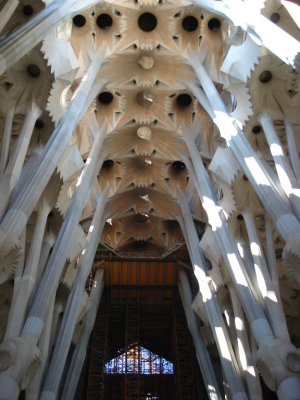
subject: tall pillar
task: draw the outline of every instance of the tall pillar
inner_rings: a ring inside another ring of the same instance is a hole
[[[207,268],[204,256],[198,242],[198,238],[192,217],[189,208],[186,203],[186,200],[182,194],[179,200],[182,212],[182,216],[179,220],[187,244],[194,270],[194,273],[199,284],[199,290],[201,294],[209,323],[211,327],[218,350],[220,355],[220,359],[222,366],[231,395],[233,399],[248,399],[241,379],[240,373],[233,351],[230,341],[217,300],[210,286],[207,274]]]
[[[37,218],[35,224],[35,228],[30,248],[29,249],[23,274],[20,278],[17,288],[14,289],[12,304],[10,310],[5,336],[5,340],[10,337],[18,336],[21,332],[28,306],[28,303],[33,291],[36,280],[40,254],[46,225],[49,212],[50,212],[51,208],[50,204],[47,204],[47,200],[42,199],[37,213]]]
[[[2,216],[5,210],[11,193],[18,181],[20,176],[34,127],[36,121],[43,111],[33,102],[31,103],[26,113],[25,119],[14,152],[10,155],[8,163],[4,171],[3,176],[0,177],[0,216]],[[6,148],[4,148],[4,152],[6,152]]]
[[[280,184],[285,193],[289,199],[293,210],[299,221],[300,219],[300,188],[298,183],[297,183],[289,162],[289,161],[285,155],[281,143],[275,130],[275,128],[268,112],[264,111],[259,117],[259,121],[260,121],[264,131],[275,165]],[[292,139],[292,135],[287,133],[287,138]],[[290,126],[288,123],[286,126],[289,130]]]
[[[193,339],[194,345],[196,350],[196,354],[199,365],[206,388],[208,396],[211,400],[221,399],[221,395],[208,351],[202,339],[201,334],[197,325],[196,317],[191,307],[192,301],[192,295],[186,272],[181,269],[179,272],[179,282],[178,282],[180,294],[182,301],[185,313],[188,326]]]
[[[208,217],[208,221],[216,235],[215,236],[225,262],[227,269],[236,288],[257,342],[262,346],[274,338],[268,322],[261,307],[257,302],[255,297],[244,266],[235,243],[230,232],[225,220],[222,209],[216,205],[208,174],[204,166],[200,156],[196,149],[189,140],[186,140],[194,168],[197,178],[195,185],[202,203],[202,205],[206,212]]]
[[[55,399],[57,395],[62,375],[76,324],[77,323],[82,299],[82,294],[85,289],[86,280],[91,269],[98,244],[105,221],[103,217],[103,212],[107,196],[105,192],[98,200],[96,209],[91,224],[92,229],[88,235],[88,246],[83,255],[81,255],[78,267],[78,272],[69,295],[62,322],[50,363],[41,395],[41,399],[46,400]],[[102,282],[103,270],[102,275],[98,273],[98,284]],[[103,202],[103,196],[105,200]]]
[[[284,62],[289,64],[297,69],[300,69],[300,43],[293,37],[260,13],[260,7],[249,3],[239,0],[233,3],[229,1],[199,0],[194,0],[194,3],[214,13],[231,20],[235,26],[240,26],[253,38],[255,42],[267,48],[280,59]]]
[[[0,13],[0,34],[11,17],[18,6],[19,4],[19,0],[9,0],[11,1],[7,1]]]
[[[103,155],[100,155],[106,127],[98,131],[89,156],[90,161],[84,169],[80,178],[80,184],[75,192],[73,200],[62,225],[52,252],[47,265],[32,306],[30,310],[22,332],[22,337],[26,338],[30,342],[37,343],[40,334],[43,327],[43,323],[49,304],[49,300],[54,294],[57,288],[61,274],[69,253],[69,247],[77,231],[80,217],[83,209],[88,199],[92,184],[99,172],[103,159]],[[100,201],[105,202],[103,196]],[[47,292],[47,298],[45,295]]]
[[[38,13],[26,23],[2,41],[0,45],[0,76],[10,67],[18,61],[43,40],[49,30],[56,26],[63,19],[70,16],[79,9],[78,8],[77,2],[80,9],[90,7],[100,1],[92,0],[88,0],[83,3],[78,2],[78,0],[66,0],[62,2],[59,0],[53,0],[50,4]],[[8,3],[12,3],[12,0],[9,0]]]
[[[270,215],[280,234],[287,243],[284,250],[284,258],[290,258],[291,267],[297,269],[300,256],[300,225],[299,221],[293,213],[289,205],[288,198],[278,191],[273,182],[269,177],[262,163],[237,125],[234,120],[228,113],[221,98],[208,74],[195,53],[191,53],[191,62],[206,95],[196,85],[190,84],[189,86],[198,100],[207,111],[219,129],[221,137],[225,139],[228,146],[232,151],[265,208],[266,212]]]
[[[88,105],[87,103],[92,100],[92,94],[95,94],[100,90],[104,83],[103,81],[97,81],[97,76],[106,52],[101,49],[95,56],[80,84],[72,100],[50,138],[41,155],[38,162],[34,164],[26,185],[20,189],[3,218],[0,225],[0,247],[5,249],[6,245],[10,249],[10,241],[14,242],[19,236],[25,226],[39,199],[55,170],[59,160],[65,150],[78,122],[82,116]]]
[[[83,328],[81,336],[77,345],[74,351],[66,380],[64,386],[61,398],[64,399],[73,399],[75,394],[82,368],[86,355],[87,347],[89,340],[90,335],[92,331],[97,313],[97,311],[100,301],[103,288],[103,282],[99,278],[103,272],[98,269],[95,279],[94,283],[94,287],[92,291],[92,305],[85,318],[83,324]]]

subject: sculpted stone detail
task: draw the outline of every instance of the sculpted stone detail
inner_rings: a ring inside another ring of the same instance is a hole
[[[39,349],[35,345],[29,344],[24,338],[16,337],[7,340],[0,344],[0,371],[2,375],[11,377],[16,382],[20,382],[21,389],[25,389],[37,370],[38,369],[40,353]]]
[[[299,378],[300,370],[300,350],[287,341],[276,339],[273,342],[257,351],[255,357],[257,366],[264,380],[271,390],[276,391],[279,385],[288,378],[294,376]]]
[[[300,89],[300,36],[297,17],[300,11],[296,1],[264,0],[136,0],[40,0],[32,1],[2,0],[0,9],[0,298],[0,395],[6,400],[17,400],[22,389],[29,400],[55,400],[61,391],[63,398],[73,399],[101,296],[103,286],[116,296],[129,288],[133,298],[144,290],[173,301],[179,290],[209,400],[215,400],[225,391],[227,398],[261,400],[265,395],[258,373],[281,400],[298,400],[300,389],[300,330]],[[224,374],[221,381],[209,356],[217,351]]]

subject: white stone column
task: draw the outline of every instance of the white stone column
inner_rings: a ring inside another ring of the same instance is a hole
[[[254,264],[254,271],[255,269],[257,283],[261,294],[264,300],[267,311],[269,321],[275,337],[287,340],[289,341],[289,336],[284,313],[281,307],[280,301],[278,300],[276,292],[271,281],[266,261],[264,255],[263,250],[257,231],[253,215],[248,212],[244,212],[243,215],[249,240],[250,248]]]
[[[37,271],[36,280],[34,288],[34,291],[36,291],[41,279],[49,257],[50,255],[50,251],[53,247],[55,243],[56,237],[52,231],[50,230],[49,232],[45,232],[45,236],[44,237],[42,246],[38,263],[38,267]]]
[[[38,119],[42,112],[38,105],[33,102],[29,107],[26,113],[25,119],[18,139],[16,147],[13,153],[9,156],[9,160],[6,168],[5,168],[3,176],[0,177],[0,216],[2,216],[4,212],[10,197],[12,191],[16,185],[21,174],[22,169],[36,120]]]
[[[202,86],[206,94],[207,98],[203,102],[203,93],[198,91],[194,85],[187,85],[193,90],[196,97],[211,116],[220,131],[220,135],[224,138],[234,154],[247,177],[264,206],[266,211],[271,217],[279,232],[285,241],[290,242],[290,246],[286,252],[292,252],[299,253],[299,239],[294,239],[300,237],[300,226],[299,222],[289,207],[288,199],[279,193],[271,179],[269,177],[263,165],[250,145],[246,138],[237,126],[234,119],[227,112],[223,102],[214,85],[195,53],[191,54],[191,62]],[[207,102],[211,105],[207,109]]]
[[[7,164],[9,151],[11,135],[12,131],[12,126],[14,115],[15,109],[12,105],[6,112],[4,119],[4,128],[2,142],[1,150],[0,167],[0,178],[3,174]]]
[[[220,356],[221,363],[232,398],[233,399],[248,399],[241,379],[240,373],[229,338],[217,300],[209,285],[209,278],[206,272],[207,268],[204,256],[198,242],[198,238],[192,217],[190,211],[183,194],[178,193],[179,201],[182,212],[182,216],[179,220],[190,253],[190,257],[193,265],[194,273],[199,284],[199,290],[201,294],[209,323],[211,327]]]
[[[89,157],[89,162],[84,169],[79,179],[80,182],[75,193],[70,207],[61,228],[38,289],[32,306],[22,332],[22,337],[26,338],[30,342],[37,343],[40,334],[43,327],[43,322],[49,306],[49,301],[54,295],[57,288],[61,274],[69,253],[69,249],[73,236],[76,231],[82,211],[88,199],[92,182],[96,179],[96,177],[99,172],[103,160],[100,154],[105,134],[106,127],[103,127],[102,130],[98,130]]]
[[[238,357],[239,363],[243,372],[244,379],[246,380],[247,388],[249,399],[254,400],[261,400],[262,398],[261,386],[260,385],[259,378],[251,352],[249,344],[249,340],[244,319],[244,315],[240,301],[238,297],[235,289],[232,283],[229,283],[228,285],[234,316],[233,321],[237,337],[237,347]]]
[[[0,34],[11,17],[18,6],[19,4],[19,0],[10,0],[6,2],[0,13]]]
[[[299,155],[297,151],[297,147],[296,145],[294,133],[293,126],[289,118],[287,117],[284,118],[285,130],[287,140],[289,155],[290,160],[293,171],[298,184],[300,184],[300,162]]]
[[[50,339],[51,329],[53,321],[54,299],[53,299],[52,303],[49,308],[44,328],[41,335],[39,342],[39,347],[41,351],[41,355],[40,364],[38,370],[35,374],[32,380],[26,389],[26,400],[40,400],[40,388],[45,369],[49,355]]]
[[[91,307],[86,316],[83,323],[83,328],[80,339],[74,351],[69,369],[69,371],[66,379],[61,397],[63,399],[73,399],[75,394],[81,372],[82,368],[86,355],[87,347],[89,340],[90,335],[94,326],[94,324],[103,289],[103,282],[98,278],[101,276],[101,272],[102,271],[98,270],[95,277],[94,286],[91,293],[93,306]],[[52,397],[51,400],[55,400]]]
[[[36,280],[38,264],[48,215],[52,207],[48,204],[46,199],[42,198],[41,202],[38,209],[34,232],[26,261],[23,274],[20,278],[17,290],[14,290],[12,304],[10,309],[6,331],[5,335],[5,339],[19,335],[23,326],[29,300],[31,296]]]
[[[257,44],[262,45],[268,49],[279,58],[286,63],[291,65],[298,69],[300,68],[300,43],[293,37],[260,13],[260,7],[254,4],[246,3],[240,0],[232,2],[230,1],[198,0],[194,0],[194,3],[216,14],[229,19],[237,26],[241,26]]]
[[[82,294],[85,289],[86,280],[91,269],[103,227],[105,223],[105,218],[103,218],[103,212],[106,202],[107,194],[103,193],[98,200],[97,205],[90,228],[88,236],[88,246],[80,258],[77,275],[73,284],[66,306],[59,334],[57,338],[54,350],[44,383],[40,398],[44,400],[49,399],[55,399],[57,396],[62,375],[64,370],[67,357],[74,332],[75,326],[78,321]],[[98,284],[102,283],[103,269],[98,275]]]
[[[286,156],[284,153],[282,146],[270,117],[266,111],[259,116],[259,120],[263,128],[275,165],[280,184],[289,199],[293,209],[299,221],[300,219],[300,189]],[[291,138],[291,135],[287,135],[287,137]]]
[[[5,242],[18,237],[24,228],[41,195],[54,172],[57,166],[58,162],[66,148],[71,138],[77,123],[88,106],[87,99],[92,101],[91,94],[96,94],[100,90],[104,83],[103,81],[95,81],[104,58],[105,50],[100,50],[95,56],[89,67],[78,88],[75,95],[53,133],[41,155],[39,161],[35,164],[27,181],[27,185],[21,188],[3,218],[0,225],[0,248],[7,246]]]
[[[53,0],[51,3],[18,29],[2,41],[0,45],[0,76],[10,67],[18,61],[39,43],[43,40],[49,30],[54,28],[57,24],[65,18],[71,17],[72,13],[84,8],[90,7],[99,2],[95,0],[87,0],[83,2],[79,2],[78,0]]]
[[[216,235],[217,242],[231,278],[235,285],[238,294],[241,301],[251,327],[258,343],[263,346],[274,338],[268,322],[266,318],[263,310],[256,300],[252,287],[246,272],[235,242],[232,237],[224,217],[222,209],[216,205],[209,177],[198,152],[195,146],[184,136],[187,144],[198,181],[195,185],[202,203],[202,205],[206,212],[208,217],[208,221]]]
[[[270,278],[274,286],[277,296],[277,297],[280,301],[280,296],[279,283],[277,267],[276,260],[274,243],[273,239],[273,235],[272,224],[270,219],[267,215],[265,218],[265,224],[266,246],[266,257]]]
[[[206,388],[208,396],[211,400],[221,399],[221,394],[218,385],[217,381],[208,351],[202,339],[200,331],[197,325],[197,320],[195,315],[191,307],[192,301],[192,295],[186,272],[181,269],[179,272],[179,280],[178,284],[181,297],[187,321],[188,326],[192,336],[194,345],[195,346],[197,359]]]

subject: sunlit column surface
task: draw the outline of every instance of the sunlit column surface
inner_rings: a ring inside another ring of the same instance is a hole
[[[200,248],[196,231],[190,211],[183,194],[177,193],[182,211],[182,219],[179,220],[190,254],[193,266],[195,276],[199,284],[199,290],[201,294],[209,323],[213,333],[215,341],[219,351],[220,359],[226,379],[232,398],[237,399],[248,399],[241,379],[240,373],[233,351],[230,341],[216,297],[210,287],[209,278],[206,271],[207,269],[204,256]]]
[[[283,193],[279,192],[270,178],[263,165],[257,156],[244,135],[237,126],[234,119],[229,115],[220,96],[196,53],[190,53],[191,59],[191,63],[197,75],[205,93],[197,86],[191,83],[189,86],[200,103],[206,110],[220,130],[220,134],[226,141],[252,185],[254,189],[284,240],[287,242],[284,257],[290,257],[290,261],[292,268],[297,268],[291,254],[299,254],[299,244],[297,241],[300,236],[300,224],[290,207],[287,198]]]
[[[61,398],[66,399],[73,399],[75,394],[82,368],[86,355],[88,342],[93,328],[102,292],[103,288],[103,283],[101,279],[102,271],[98,270],[95,277],[94,284],[92,291],[91,307],[86,316],[83,322],[83,329],[78,343],[74,351],[65,382]]]
[[[0,246],[10,246],[9,241],[18,237],[24,228],[42,193],[54,172],[60,159],[66,148],[71,138],[77,123],[89,105],[87,102],[93,99],[104,84],[104,81],[97,81],[96,78],[104,58],[105,51],[100,50],[95,56],[80,84],[73,98],[56,128],[51,136],[38,161],[33,167],[27,179],[27,185],[22,188],[13,201],[0,224]],[[94,97],[90,98],[92,93]]]
[[[262,45],[273,53],[284,62],[298,69],[300,68],[300,44],[297,40],[275,24],[260,13],[260,7],[253,2],[244,2],[240,0],[234,2],[226,0],[217,1],[211,0],[194,0],[194,3],[218,15],[220,15],[230,20],[237,26],[241,26],[251,37],[258,45]]]
[[[82,294],[85,289],[86,280],[91,269],[95,254],[97,249],[99,238],[105,222],[105,218],[103,218],[103,212],[107,196],[105,192],[97,199],[97,206],[92,221],[87,239],[88,245],[83,254],[81,254],[78,266],[78,272],[74,282],[68,299],[60,329],[47,373],[41,394],[41,399],[45,399],[56,398],[71,342],[78,317],[82,300]],[[98,274],[98,279],[97,284],[101,284],[103,275],[103,269],[102,274]]]
[[[24,56],[39,43],[41,42],[46,35],[48,31],[54,27],[62,20],[70,16],[75,12],[93,5],[100,2],[95,0],[82,1],[74,0],[67,0],[63,1],[57,0],[53,0],[50,4],[38,13],[26,23],[17,30],[8,35],[0,44],[0,75]],[[11,0],[7,1],[11,4]]]
[[[212,400],[222,399],[215,374],[208,351],[203,341],[197,322],[195,314],[191,307],[192,301],[192,295],[187,276],[186,272],[181,269],[179,272],[179,289],[187,321],[188,326],[192,336],[196,351],[196,354],[199,365],[205,384],[208,396]]]

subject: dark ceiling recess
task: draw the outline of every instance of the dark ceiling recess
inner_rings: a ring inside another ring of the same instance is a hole
[[[183,18],[182,22],[182,26],[184,30],[188,32],[192,32],[196,30],[197,29],[199,24],[197,19],[193,16],[187,16]]]
[[[135,247],[138,248],[145,248],[147,245],[147,241],[143,240],[139,240],[135,241]]]
[[[102,168],[107,169],[111,168],[113,166],[114,162],[113,160],[109,159],[107,160],[105,160],[102,165]]]
[[[28,5],[25,5],[22,10],[24,15],[29,16],[31,16],[33,14],[34,10],[33,10],[32,6]]]
[[[252,133],[257,134],[259,134],[261,131],[261,126],[259,125],[255,125],[254,127],[253,125],[252,132]]]
[[[278,13],[274,13],[270,16],[270,20],[274,23],[275,23],[279,22],[280,18],[280,14]]]
[[[178,105],[179,106],[183,108],[188,107],[192,102],[192,97],[188,94],[182,93],[176,97],[176,101]]]
[[[30,64],[27,68],[27,72],[31,77],[35,78],[39,77],[41,73],[40,69],[37,65],[33,64]]]
[[[141,213],[135,215],[135,221],[139,223],[147,223],[149,220],[149,216],[146,214],[139,214]]]
[[[100,14],[97,18],[97,21],[96,21],[99,28],[103,30],[107,29],[111,27],[113,23],[113,19],[112,18],[109,14],[103,13],[104,14]]]
[[[272,74],[271,71],[267,70],[263,71],[259,76],[259,78],[260,82],[265,83],[266,83],[270,82],[272,78]]]
[[[213,18],[208,21],[208,26],[209,30],[213,31],[214,32],[218,32],[220,30],[221,26],[221,22],[220,20],[216,18]]]
[[[172,164],[172,168],[177,171],[181,171],[185,169],[186,167],[184,163],[180,161],[174,161]]]
[[[102,104],[106,105],[110,104],[113,100],[113,94],[111,92],[105,91],[106,92],[101,92],[98,96],[98,101]]]
[[[164,221],[168,228],[170,229],[174,229],[178,227],[179,225],[178,221],[176,220],[167,220],[165,221]]]
[[[44,127],[44,123],[41,119],[37,119],[35,124],[35,128],[38,129],[43,129]]]
[[[73,24],[78,27],[83,27],[86,23],[86,18],[82,15],[79,14],[73,17]]]
[[[157,19],[155,15],[151,13],[146,12],[146,13],[141,14],[139,18],[138,19],[138,25],[141,30],[145,32],[150,32],[154,30],[156,28],[157,24]]]

